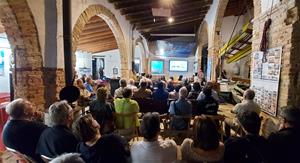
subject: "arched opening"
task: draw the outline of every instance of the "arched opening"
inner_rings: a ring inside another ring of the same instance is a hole
[[[209,66],[208,67],[210,61],[208,58],[208,26],[206,21],[203,21],[200,27],[200,28],[198,36],[198,56],[197,55],[198,63],[198,68],[197,72],[203,72],[204,76],[207,80],[210,80],[211,76],[210,74],[211,70]]]
[[[14,98],[22,97],[30,101],[35,105],[37,110],[44,110],[45,100],[45,89],[42,63],[43,63],[42,55],[38,39],[38,34],[36,26],[30,9],[28,5],[26,0],[21,0],[17,2],[10,0],[4,0],[0,2],[1,11],[0,9],[0,18],[2,26],[2,32],[1,36],[2,41],[6,41],[3,54],[4,61],[3,65],[6,69],[4,67],[4,77],[7,83],[7,75],[9,68],[12,72],[12,83],[14,90],[4,89],[13,92]],[[9,61],[8,57],[10,54],[11,50],[11,61]],[[1,84],[1,88],[5,86]],[[3,34],[4,30],[6,34]],[[2,47],[5,44],[1,44]],[[7,66],[8,63],[11,66]],[[9,42],[9,45],[6,44]]]
[[[141,74],[142,73],[147,73],[147,65],[146,61],[148,57],[146,55],[146,51],[145,46],[141,37],[135,39],[133,49],[133,60],[134,72],[137,73]]]
[[[73,49],[73,53],[75,53],[77,57],[76,65],[75,69],[76,69],[79,75],[92,75],[95,79],[99,79],[102,74],[107,77],[111,78],[116,77],[128,77],[128,63],[127,52],[125,46],[125,42],[123,34],[119,25],[116,19],[112,13],[106,8],[100,5],[91,5],[79,16],[73,29],[73,43],[72,41]]]
[[[223,17],[220,20],[221,22],[219,30],[218,40],[219,44],[219,52],[218,57],[220,58],[219,63],[218,70],[217,68],[218,73],[217,74],[219,78],[236,78],[249,79],[250,77],[251,56],[252,34],[252,20],[254,16],[253,4],[253,0],[245,0],[241,1],[233,0],[229,0],[226,6]]]

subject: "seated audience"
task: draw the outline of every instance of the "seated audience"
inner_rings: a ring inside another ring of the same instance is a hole
[[[43,155],[50,158],[54,158],[59,155],[66,153],[75,152],[76,150],[76,146],[78,143],[78,141],[72,132],[70,128],[73,120],[73,113],[72,109],[68,104],[66,101],[59,101],[61,102],[56,102],[49,107],[49,117],[50,123],[52,127],[50,128],[45,129],[41,135],[37,146],[37,151],[36,149],[37,154]]]
[[[179,85],[176,85],[174,91],[169,93],[169,98],[172,99],[177,100],[179,97],[179,91],[181,87],[182,89],[182,85],[181,84],[177,84]]]
[[[115,90],[114,94],[114,98],[122,98],[123,96],[123,92],[126,87],[127,87],[127,83],[125,79],[120,79],[119,83],[120,85],[120,87],[119,88]]]
[[[86,76],[87,78],[86,74],[83,74],[81,78],[80,78],[84,84],[86,81]]]
[[[197,109],[196,111],[197,115],[205,114],[208,115],[217,115],[217,112],[219,107],[218,103],[212,96],[212,91],[211,87],[207,86],[205,86],[202,91],[204,95],[204,98],[198,101],[197,105]]]
[[[299,163],[300,161],[299,153],[300,143],[300,107],[290,106],[282,109],[282,111],[280,115],[281,120],[280,129],[278,132],[274,133],[269,136],[268,141],[272,150],[272,156],[271,158],[273,163],[284,163],[282,162],[291,163]]]
[[[83,159],[79,156],[81,155],[77,153],[68,153],[57,157],[49,162],[50,163],[85,163]]]
[[[74,125],[74,129],[76,134],[81,140],[77,147],[77,152],[81,153],[81,157],[83,158],[86,163],[111,163],[109,162],[116,163],[126,163],[126,157],[125,144],[121,137],[113,134],[102,135],[99,131],[101,127],[92,117],[89,113],[88,115],[83,116],[76,121]]]
[[[197,99],[197,98],[199,95],[201,91],[201,87],[199,82],[194,82],[193,85],[193,90],[189,92],[188,99]]]
[[[84,85],[87,91],[90,91],[88,92],[93,93],[94,92],[93,87],[93,81],[91,77],[87,77],[86,79],[86,83]]]
[[[35,154],[36,147],[40,136],[43,130],[47,128],[44,124],[37,122],[31,121],[31,119],[34,114],[32,106],[30,102],[23,99],[17,99],[9,103],[6,107],[6,111],[9,116],[10,120],[6,122],[2,134],[3,142],[6,147],[13,149],[32,158],[33,159],[38,162],[42,162],[41,158]]]
[[[97,99],[92,102],[90,106],[90,111],[93,116],[101,126],[101,131],[100,129],[101,134],[105,134],[113,132],[114,128],[114,117],[113,112],[114,114],[114,108],[112,104],[108,102],[106,102],[108,90],[104,87],[102,87],[97,90]]]
[[[130,79],[128,83],[127,87],[133,90],[134,93],[137,89],[137,87],[135,85],[135,81],[132,79]]]
[[[210,87],[210,88],[212,91],[212,93],[211,94],[214,99],[218,102],[220,101],[218,94],[215,90],[212,89],[212,84],[213,83],[209,82],[208,83],[207,82],[205,86]],[[205,97],[205,95],[203,91],[201,92],[200,92],[199,96],[197,98],[198,101],[204,99]]]
[[[135,93],[134,91],[133,97],[136,98],[151,98],[152,94],[151,90],[147,89],[147,82],[145,80],[141,80],[140,83],[140,87]]]
[[[192,106],[191,102],[186,99],[188,95],[188,92],[186,88],[184,87],[182,87],[179,91],[179,99],[176,101],[172,101],[170,105],[169,111],[170,115],[174,115],[174,116],[171,121],[171,127],[177,130],[182,130],[187,129],[188,125],[189,122],[190,124],[190,119],[187,117],[192,116]],[[185,116],[188,118],[177,117],[175,116]]]
[[[158,82],[157,87],[157,88],[153,93],[153,99],[159,101],[166,101],[168,100],[168,96],[169,94],[164,88],[164,83],[162,82]]]
[[[213,163],[221,162],[223,161],[224,151],[224,145],[223,143],[219,141],[219,135],[217,127],[214,121],[210,118],[204,116],[200,116],[200,117],[195,119],[195,134],[193,139],[187,138],[184,140],[181,146],[182,160],[186,162],[215,162]]]
[[[151,79],[146,79],[147,83],[147,89],[151,90],[153,92],[154,91],[153,84]]]
[[[174,91],[175,87],[174,86],[173,80],[169,79],[167,83],[167,88],[168,92],[170,92]]]
[[[140,132],[144,139],[143,141],[135,142],[134,143],[131,148],[131,154],[132,162],[135,163],[168,163],[175,162],[177,158],[177,147],[176,143],[172,140],[159,140],[158,135],[159,137],[160,129],[160,118],[158,113],[153,113],[147,112],[143,117],[143,119],[140,128]]]
[[[253,90],[249,89],[248,89],[244,92],[243,99],[242,103],[236,104],[232,111],[230,112],[237,114],[241,112],[242,111],[253,111],[260,115],[261,110],[259,105],[255,102],[254,101],[255,93]],[[230,129],[235,130],[233,131],[237,131],[240,129],[240,125],[236,118],[235,119],[231,119],[227,118],[225,120],[225,132],[227,136],[230,136]]]
[[[261,123],[261,120],[257,113],[252,111],[247,110],[243,110],[245,111],[242,111],[237,114],[237,118],[242,127],[247,136],[230,138],[225,142],[225,148],[224,159],[225,163],[258,163],[269,162],[269,155],[268,153],[270,150],[268,146],[267,141],[261,136],[259,136],[260,127]]]
[[[115,110],[116,113],[127,114],[134,113],[138,113],[139,111],[139,107],[138,103],[134,100],[130,99],[132,96],[132,90],[128,88],[125,88],[123,92],[123,98],[119,98],[114,100]],[[132,118],[130,117],[122,117],[118,116],[116,120],[116,127],[119,129],[123,129],[132,128],[134,124],[132,122]],[[139,124],[139,123],[137,115],[135,120],[136,122],[136,126],[140,125]]]

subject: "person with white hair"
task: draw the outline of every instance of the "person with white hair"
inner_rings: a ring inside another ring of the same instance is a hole
[[[122,98],[123,96],[123,92],[126,87],[127,87],[127,83],[126,79],[120,79],[119,83],[120,87],[119,88],[115,90],[114,94],[114,98]]]
[[[137,87],[135,85],[135,81],[132,79],[130,79],[127,86],[128,88],[132,89],[133,92],[137,91]]]
[[[6,111],[9,116],[9,121],[5,125],[3,131],[3,142],[6,147],[13,149],[21,153],[31,157],[33,159],[38,162],[42,161],[40,157],[34,153],[40,136],[47,127],[43,124],[39,122],[31,121],[32,117],[34,113],[32,105],[29,101],[19,98],[9,103],[6,107]]]
[[[181,116],[192,116],[192,106],[191,102],[187,100],[188,92],[188,91],[185,86],[179,89],[179,99],[171,102],[169,110],[170,115]],[[175,118],[175,116],[171,122],[171,127],[177,130],[182,130],[187,129],[189,121],[186,120],[186,118]]]
[[[85,163],[85,161],[81,158],[79,153],[68,153],[61,155],[50,161],[49,163]]]
[[[73,111],[71,107],[67,102],[68,101],[58,101],[60,102],[56,102],[49,107],[49,122],[52,127],[49,128],[45,130],[44,131],[41,136],[38,143],[36,151],[38,154],[43,155],[50,158],[54,158],[64,153],[69,153],[74,152],[76,151],[76,147],[79,141],[76,138],[72,132],[70,128],[73,121]]]

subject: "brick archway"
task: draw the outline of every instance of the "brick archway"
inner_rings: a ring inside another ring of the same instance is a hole
[[[0,0],[0,18],[1,22],[4,27],[12,50],[12,54],[14,57],[13,78],[14,88],[14,92],[15,98],[21,97],[26,99],[34,103],[39,110],[43,110],[45,102],[44,95],[43,67],[43,60],[40,45],[39,46],[38,32],[34,21],[33,16],[29,7],[26,0]]]
[[[75,55],[75,53],[80,35],[80,34],[84,28],[84,27],[92,17],[97,15],[98,16],[102,18],[109,26],[113,33],[117,43],[119,49],[121,62],[121,77],[127,78],[129,77],[128,62],[128,56],[129,56],[126,49],[125,39],[123,33],[119,24],[113,13],[108,9],[105,7],[101,5],[91,5],[85,9],[81,14],[77,20],[74,27],[73,26],[72,37],[72,47],[73,55]],[[73,63],[75,63],[75,60],[73,60]],[[75,66],[75,64],[72,65]]]

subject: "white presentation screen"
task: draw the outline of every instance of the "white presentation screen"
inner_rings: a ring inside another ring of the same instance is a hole
[[[187,61],[171,60],[170,59],[169,66],[169,71],[182,72],[187,72],[188,70],[188,63]]]

